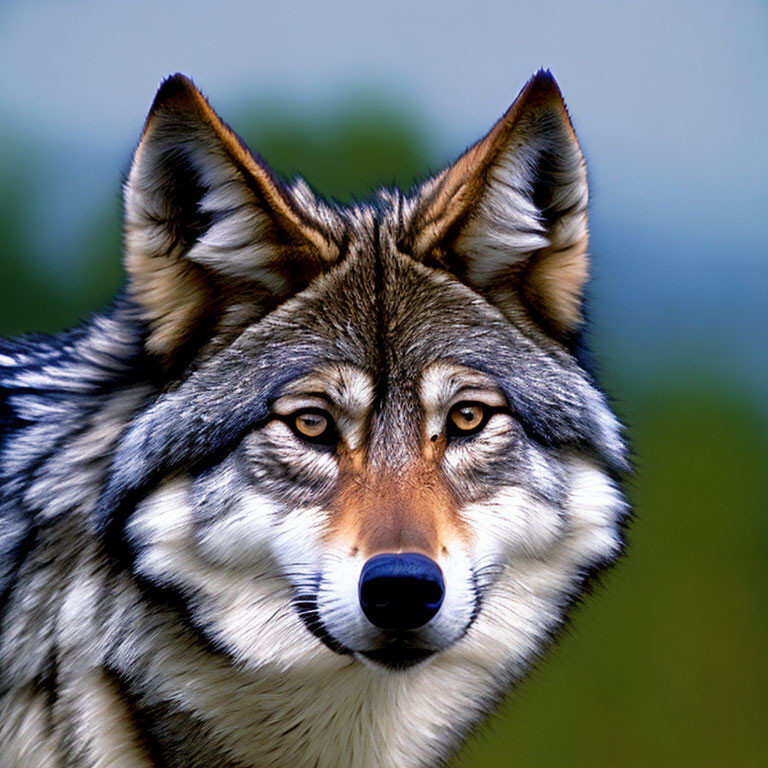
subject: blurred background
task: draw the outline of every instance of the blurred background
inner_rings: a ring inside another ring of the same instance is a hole
[[[605,384],[629,430],[638,471],[628,490],[637,512],[627,557],[576,616],[574,626],[533,676],[516,691],[455,761],[457,768],[516,766],[768,766],[768,503],[768,353],[768,252],[764,232],[768,217],[768,89],[768,4],[763,0],[607,2],[454,2],[390,0],[374,4],[340,0],[258,3],[134,0],[130,4],[96,0],[0,2],[0,8],[0,334],[61,329],[103,305],[121,285],[120,186],[154,92],[162,77],[179,70],[191,75],[222,116],[284,176],[301,172],[320,193],[345,201],[362,197],[376,184],[406,186],[454,158],[493,124],[537,67],[550,67],[563,90],[589,163],[592,189],[592,342]]]

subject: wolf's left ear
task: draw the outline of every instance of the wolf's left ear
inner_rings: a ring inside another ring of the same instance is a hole
[[[251,154],[218,116],[188,78],[178,74],[166,79],[155,96],[124,189],[125,261],[130,295],[137,302],[149,327],[147,349],[167,363],[219,321],[233,303],[255,307],[277,303],[296,292],[335,261],[339,251],[333,235],[333,211],[316,203],[307,186],[287,188],[260,159]]]
[[[557,337],[568,338],[582,322],[582,291],[588,275],[587,242],[587,215],[588,193],[585,163],[558,86],[549,71],[540,71],[529,81],[508,111],[484,138],[474,145],[452,166],[424,185],[407,237],[401,246],[419,259],[435,262],[501,305],[514,295]]]

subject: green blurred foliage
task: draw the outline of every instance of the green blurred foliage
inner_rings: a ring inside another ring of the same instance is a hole
[[[92,224],[80,243],[73,243],[67,249],[70,261],[65,270],[51,269],[44,254],[35,253],[32,234],[40,227],[49,225],[44,211],[36,221],[35,191],[24,161],[34,157],[33,151],[16,138],[0,136],[0,335],[13,335],[30,331],[53,332],[72,325],[109,301],[122,284],[122,270],[120,264],[121,242],[120,210],[116,204],[106,211],[93,211]]]
[[[768,444],[760,409],[738,392],[691,373],[675,377],[660,367],[655,385],[639,391],[621,377],[619,352],[603,337],[604,357],[615,361],[604,377],[615,382],[636,455],[637,472],[628,489],[636,511],[627,557],[575,616],[575,624],[529,680],[523,683],[459,755],[456,768],[498,768],[509,766],[675,766],[756,768],[767,764],[768,628],[763,604],[768,583],[768,519],[766,515]],[[436,161],[414,125],[380,107],[361,114],[349,112],[339,120],[286,117],[259,122],[245,116],[235,127],[280,173],[290,176],[299,170],[320,193],[343,200],[366,195],[372,186],[397,183],[407,187]],[[0,333],[63,328],[106,302],[121,284],[119,207],[94,212],[93,227],[83,242],[72,245],[71,281],[51,280],[29,247],[34,201],[20,163],[0,174]],[[24,156],[4,142],[3,157]]]
[[[318,192],[327,198],[347,203],[370,197],[372,190],[382,186],[409,189],[414,182],[427,176],[435,160],[420,130],[402,115],[380,103],[369,102],[367,106],[352,104],[330,113],[318,113],[302,116],[277,107],[259,110],[266,118],[245,114],[238,121],[242,138],[268,162],[285,180],[300,175]]]

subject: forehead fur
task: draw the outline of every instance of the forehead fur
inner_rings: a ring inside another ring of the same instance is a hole
[[[397,249],[398,238],[407,222],[408,202],[396,194],[371,205],[341,210],[347,231],[339,263],[259,320],[243,327],[225,349],[198,362],[192,373],[163,395],[127,429],[116,454],[115,469],[102,499],[104,517],[118,506],[129,506],[136,493],[176,467],[194,465],[237,444],[246,433],[268,417],[272,403],[293,380],[333,363],[351,364],[370,374],[375,386],[370,451],[376,454],[378,436],[383,457],[387,452],[385,436],[397,430],[401,442],[418,439],[420,411],[418,392],[422,372],[439,359],[490,375],[504,393],[512,411],[532,438],[548,445],[590,453],[618,472],[624,468],[624,450],[617,423],[600,393],[566,349],[508,310],[503,312],[446,270],[424,265]],[[142,458],[123,461],[121,455]]]
[[[367,372],[374,383],[374,411],[379,426],[372,435],[398,430],[402,439],[417,438],[420,414],[419,385],[424,370],[439,360],[485,373],[503,391],[512,410],[533,438],[549,445],[587,447],[592,452],[601,452],[612,467],[621,464],[621,445],[615,421],[598,390],[567,349],[529,322],[525,313],[508,304],[503,311],[446,269],[425,265],[397,248],[408,223],[413,202],[395,192],[380,196],[375,204],[340,210],[346,224],[346,246],[339,264],[313,281],[308,288],[244,332],[241,343],[248,347],[248,338],[269,337],[271,346],[284,346],[280,356],[283,368],[305,351],[309,368],[330,362],[349,363]]]

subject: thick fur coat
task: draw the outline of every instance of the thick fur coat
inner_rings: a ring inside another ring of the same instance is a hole
[[[319,201],[303,181],[286,185],[242,145],[190,82],[180,74],[165,81],[155,98],[124,189],[126,289],[112,307],[73,332],[0,343],[0,591],[0,765],[9,768],[419,768],[444,764],[467,734],[539,657],[594,573],[612,563],[620,552],[626,507],[617,482],[627,465],[619,425],[581,360],[582,294],[587,275],[587,182],[584,161],[558,88],[549,72],[538,73],[492,130],[450,167],[408,193],[381,190],[370,203],[347,208]]]

